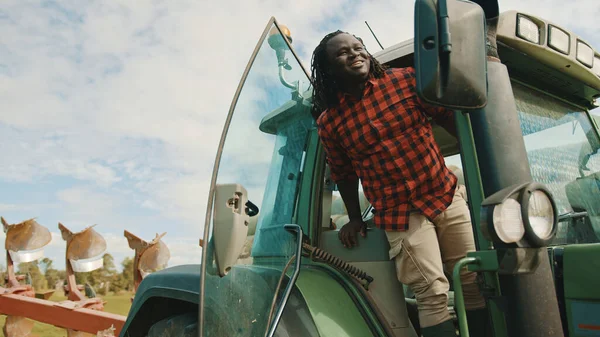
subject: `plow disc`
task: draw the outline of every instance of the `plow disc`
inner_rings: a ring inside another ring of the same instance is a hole
[[[4,218],[0,217],[2,223],[6,234],[5,248],[10,251],[16,252],[23,251],[31,251],[40,249],[47,245],[51,240],[51,234],[47,228],[38,224],[34,219],[30,219],[17,224],[8,224]]]
[[[146,249],[140,258],[139,269],[143,274],[144,276],[150,273],[158,270],[164,268],[167,264],[170,258],[170,252],[164,242],[158,241]]]
[[[74,272],[87,272],[95,270],[103,266],[102,256],[106,249],[107,248],[105,239],[97,232],[92,228],[96,225],[88,227],[80,232],[74,233],[65,227],[63,224],[59,223],[59,228],[63,238],[67,243],[67,250],[66,257]]]
[[[135,251],[134,266],[133,265],[134,281],[134,290],[136,290],[144,277],[153,272],[166,267],[170,257],[170,252],[167,246],[161,239],[166,233],[166,232],[160,235],[156,234],[156,236],[152,241],[148,242],[125,230],[124,235],[128,241],[129,247]]]
[[[0,217],[6,236],[5,243],[5,247],[13,263],[31,262],[43,257],[43,247],[47,245],[51,240],[51,234],[47,228],[38,224],[34,219],[30,219],[17,224],[8,224],[4,218]]]

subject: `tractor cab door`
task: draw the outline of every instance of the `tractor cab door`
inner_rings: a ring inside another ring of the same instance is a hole
[[[310,114],[310,81],[291,48],[290,41],[281,32],[288,33],[285,27],[280,28],[273,17],[265,29],[253,53],[234,98],[226,121],[215,164],[204,233],[199,315],[200,336],[266,336],[267,332],[284,335],[282,324],[275,328],[288,295],[294,297],[293,284],[299,262],[300,227],[296,226],[298,198],[310,130],[314,128],[314,122]]]

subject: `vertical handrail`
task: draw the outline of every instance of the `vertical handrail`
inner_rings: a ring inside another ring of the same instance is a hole
[[[479,258],[473,257],[465,257],[458,262],[455,266],[453,272],[453,280],[455,299],[454,297],[455,307],[456,313],[458,317],[459,328],[461,337],[469,337],[468,326],[464,301],[462,286],[462,282],[460,276],[460,272],[462,268],[469,264],[474,264],[479,263]]]
[[[284,308],[288,300],[294,285],[298,277],[300,271],[303,237],[303,232],[301,226],[294,224],[287,224],[283,226],[287,230],[296,232],[297,241],[297,245],[295,255],[295,269],[287,285],[283,295],[278,309],[272,322],[268,322],[271,324],[267,337],[273,337],[279,322],[283,313]],[[277,292],[273,295],[277,298]],[[283,273],[287,272],[284,268]]]

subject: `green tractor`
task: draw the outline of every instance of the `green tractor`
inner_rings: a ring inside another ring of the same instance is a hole
[[[458,140],[437,125],[433,131],[445,157],[467,189],[477,249],[447,273],[454,284],[448,305],[461,336],[469,336],[458,272],[465,267],[479,272],[495,337],[600,336],[600,240],[600,133],[591,112],[600,93],[600,56],[587,42],[559,25],[529,14],[510,10],[498,15],[495,1],[477,3],[459,0],[417,0],[415,4],[415,39],[395,44],[373,55],[388,67],[415,66],[420,97],[429,102],[454,109]],[[296,55],[289,30],[271,17],[250,59],[229,110],[215,162],[205,223],[201,264],[171,267],[147,276],[141,283],[120,336],[356,336],[419,337],[414,298],[397,279],[394,261],[390,261],[385,233],[371,225],[365,238],[359,237],[359,247],[344,249],[336,233],[344,223],[345,210],[330,176],[312,115],[310,76]],[[363,197],[363,217],[369,223],[373,209]]]

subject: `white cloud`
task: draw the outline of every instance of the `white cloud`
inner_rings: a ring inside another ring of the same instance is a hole
[[[0,204],[0,212],[7,212],[15,210],[18,208],[19,208],[19,206],[15,204]]]
[[[117,201],[109,196],[104,194],[98,193],[88,188],[82,187],[75,187],[68,189],[62,190],[57,193],[58,201],[65,205],[66,207],[70,207],[85,215],[91,212],[102,212],[109,211],[114,208],[115,208]]]

